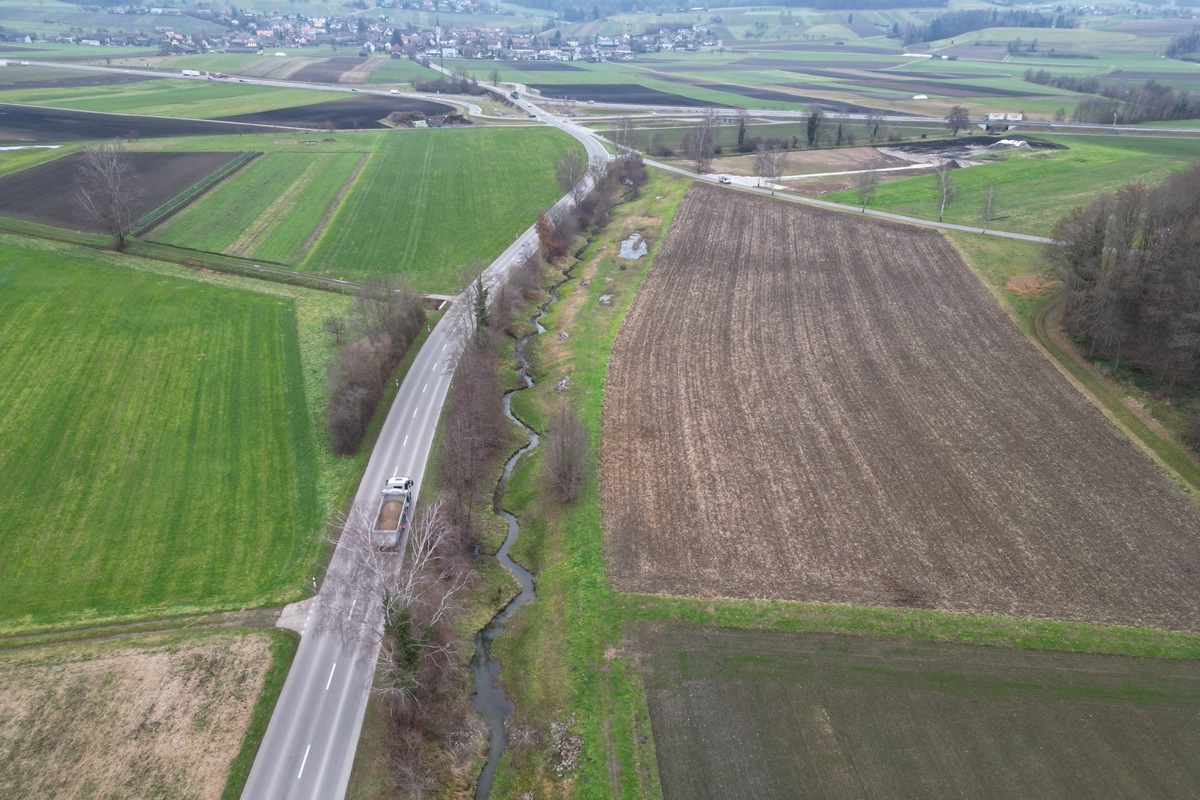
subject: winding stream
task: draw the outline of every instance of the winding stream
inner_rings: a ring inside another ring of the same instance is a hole
[[[475,637],[475,651],[471,664],[475,687],[472,704],[486,720],[489,730],[489,744],[486,763],[477,785],[474,800],[485,800],[489,797],[495,772],[506,745],[505,721],[514,707],[494,683],[501,664],[490,656],[492,643],[504,630],[506,621],[516,610],[536,599],[532,575],[509,557],[509,552],[519,534],[520,528],[517,518],[503,507],[503,497],[508,482],[517,463],[523,455],[535,449],[540,441],[539,435],[511,412],[511,395],[535,385],[529,374],[530,363],[525,354],[525,345],[530,338],[547,332],[541,321],[546,316],[548,307],[558,299],[556,289],[570,277],[566,277],[551,289],[550,298],[538,308],[538,313],[532,319],[537,332],[521,337],[515,345],[519,373],[525,386],[505,393],[502,403],[505,416],[529,435],[529,441],[506,462],[493,496],[493,509],[507,521],[507,535],[496,557],[521,586],[521,592],[490,620]]]

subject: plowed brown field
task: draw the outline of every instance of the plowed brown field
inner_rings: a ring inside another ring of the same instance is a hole
[[[607,378],[601,459],[604,524],[610,577],[621,590],[686,595],[770,598],[909,606],[1200,630],[1200,504],[1182,492],[1107,422],[1012,325],[941,235],[933,231],[807,208],[698,185],[690,190],[617,339]]]

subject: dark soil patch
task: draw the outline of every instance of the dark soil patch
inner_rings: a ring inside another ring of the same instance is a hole
[[[691,107],[708,107],[714,105],[710,102],[660,91],[633,84],[534,84],[530,83],[529,87],[539,91],[547,98],[617,103]]]
[[[128,139],[254,133],[270,132],[272,129],[244,124],[236,125],[218,121],[180,119],[90,112],[4,104],[0,103],[0,143],[37,143],[66,142],[107,139]]]
[[[151,76],[120,73],[96,73],[76,74],[61,78],[24,81],[19,80],[20,73],[5,72],[2,77],[7,78],[18,76],[13,80],[6,80],[0,81],[0,90],[18,88],[22,89],[65,88],[126,84],[158,79]]]
[[[74,154],[0,179],[0,215],[58,227],[97,233],[101,231],[83,211],[78,200],[78,173],[82,154]],[[197,153],[128,153],[136,175],[135,190],[140,196],[134,210],[134,219],[140,217],[172,198],[233,159],[237,154],[225,152],[201,152]]]
[[[323,59],[306,65],[291,75],[289,80],[330,83],[338,83],[344,74],[362,66],[364,58],[336,57]]]
[[[839,111],[858,113],[869,113],[874,110],[866,106],[783,92],[769,89],[729,85],[729,84],[704,83],[695,85],[702,88],[730,93],[758,100],[781,102],[818,106],[827,111]]]
[[[584,71],[582,68],[561,62],[551,61],[516,61],[514,62],[506,63],[505,67],[516,69],[520,71],[531,72],[547,72]]]
[[[1006,135],[1000,136],[965,136],[949,140],[926,140],[894,145],[889,145],[889,149],[919,154],[930,154],[937,153],[947,157],[968,156],[970,147],[991,146],[1002,139],[1024,141],[1033,149],[1060,150],[1069,149],[1066,145],[1023,135]],[[962,153],[949,152],[960,149]]]
[[[391,113],[420,112],[428,116],[449,114],[454,112],[453,108],[444,104],[403,97],[365,96],[341,100],[227,117],[227,121],[317,129],[330,128],[339,130],[376,129],[389,127],[381,122]]]
[[[1039,651],[876,638],[683,628],[639,631],[636,644],[643,669],[663,795],[666,800],[737,800],[766,797],[1013,798],[1088,797],[1195,797],[1200,790],[1200,775],[1192,755],[1200,744],[1195,721],[1200,682],[1194,662]]]
[[[843,76],[844,80],[851,81],[858,87],[898,91],[914,94],[942,95],[952,97],[1027,97],[1044,93],[1036,84],[1029,84],[1031,90],[1027,91],[994,88],[968,84],[955,84],[937,80],[915,81],[898,81],[883,79],[870,79],[859,76]]]

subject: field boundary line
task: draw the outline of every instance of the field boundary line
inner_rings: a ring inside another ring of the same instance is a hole
[[[274,628],[281,612],[280,606],[239,611],[218,611],[172,617],[165,617],[46,630],[29,633],[0,634],[0,652],[47,646],[76,644],[84,642],[105,641],[144,635],[167,634],[210,629],[245,628]]]
[[[1200,499],[1200,464],[1165,431],[1159,432],[1121,401],[1111,381],[1103,376],[1066,338],[1059,324],[1063,300],[1060,296],[1050,300],[1034,315],[1033,324],[1035,338],[1031,340],[1077,390],[1104,414],[1121,433],[1160,466],[1171,477],[1195,498]],[[1173,454],[1178,459],[1168,459]]]
[[[370,157],[371,153],[362,153],[358,162],[337,193],[331,201],[320,219],[299,250],[297,262],[302,264],[325,230],[326,226],[340,207],[342,202],[355,183]]]

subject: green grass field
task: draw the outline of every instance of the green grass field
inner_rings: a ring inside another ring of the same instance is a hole
[[[1140,181],[1149,186],[1200,157],[1200,139],[1186,139],[1056,135],[1043,138],[1066,144],[1069,149],[1018,154],[997,162],[953,171],[960,193],[945,213],[945,221],[978,226],[988,184],[994,182],[998,188],[995,218],[987,227],[1047,236],[1056,220],[1076,205],[1086,205],[1101,193],[1113,191],[1128,182]],[[883,183],[870,207],[935,220],[938,212],[936,176],[928,175]],[[853,191],[828,194],[824,199],[851,204],[856,202]]]
[[[297,89],[267,87],[221,81],[206,81],[165,78],[122,84],[65,88],[16,88],[0,92],[0,101],[91,111],[128,113],[172,117],[211,118],[252,113],[328,101],[330,93]]]
[[[458,289],[460,267],[493,259],[561,195],[554,181],[553,160],[576,144],[558,131],[541,128],[495,128],[467,130],[413,130],[382,137],[345,200],[299,269],[344,278],[365,278],[385,272],[407,276],[419,291],[447,292]]]
[[[6,627],[174,612],[181,609],[271,604],[297,595],[320,548],[315,533],[324,513],[318,486],[319,459],[306,398],[294,304],[286,300],[110,266],[109,259],[74,250],[46,251],[6,240],[0,275],[0,368],[7,377],[0,385],[0,537],[1,625]]]
[[[1200,767],[1191,755],[1200,744],[1200,731],[1193,722],[1200,707],[1200,680],[1193,663],[886,640],[861,637],[650,628],[639,637],[665,798],[747,798],[791,796],[797,787],[819,788],[822,797],[1187,797],[1200,792]]]
[[[147,238],[157,242],[262,260],[284,263],[296,263],[303,257],[305,244],[332,206],[337,195],[365,155],[345,152],[275,152],[261,156],[152,232]]]

